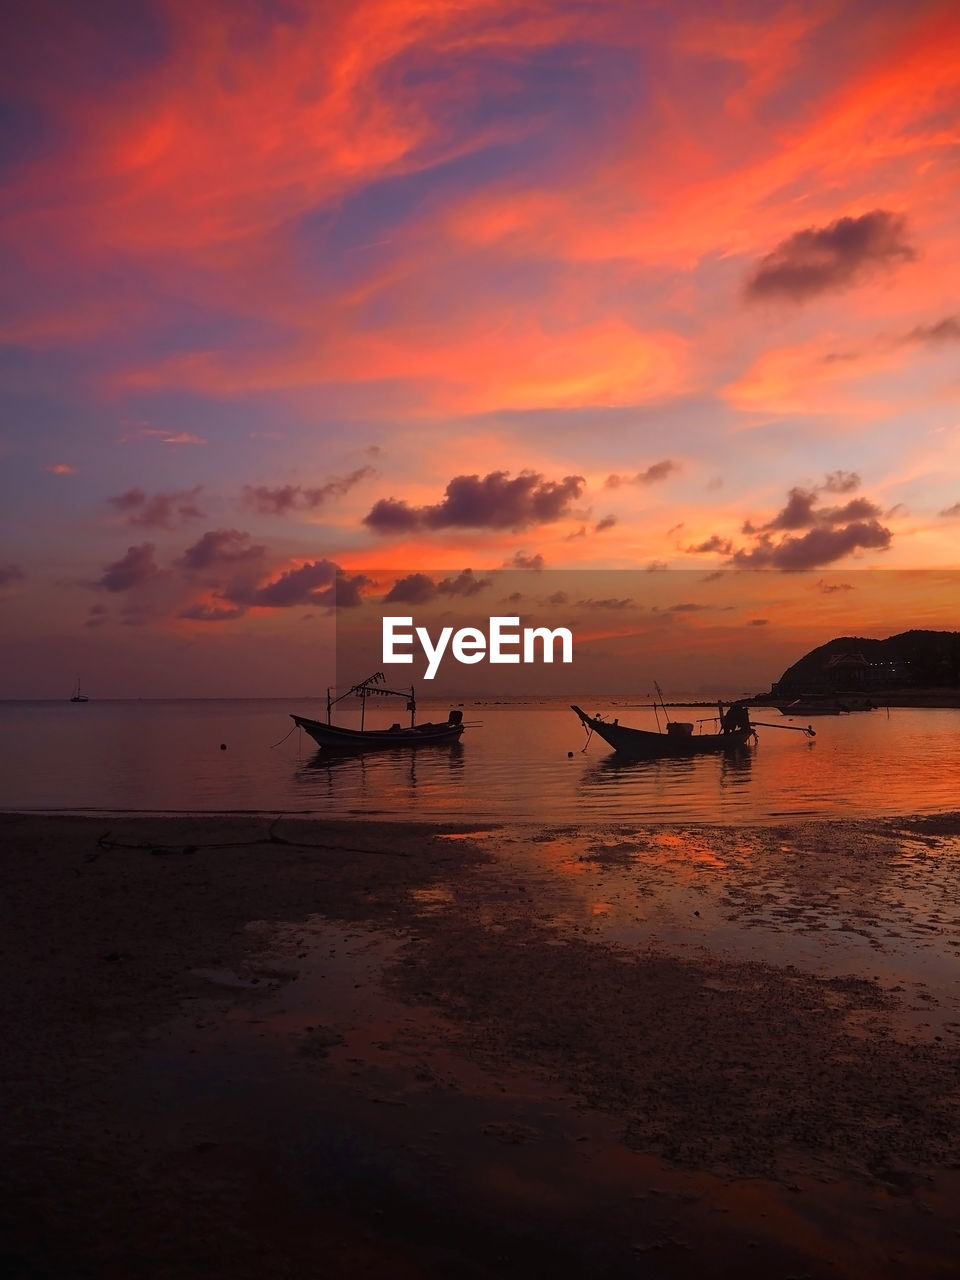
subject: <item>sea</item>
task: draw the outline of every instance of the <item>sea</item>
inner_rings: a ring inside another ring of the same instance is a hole
[[[290,713],[325,719],[324,699],[22,701],[0,702],[0,809],[7,811],[90,812],[256,812],[443,822],[565,824],[630,822],[760,824],[802,818],[870,817],[953,811],[960,807],[960,709],[885,708],[808,720],[790,719],[771,707],[752,710],[760,741],[740,754],[646,761],[623,761],[595,736],[590,741],[569,703],[639,728],[657,728],[656,714],[648,703],[619,696],[582,695],[578,697],[417,702],[419,720],[445,720],[452,704],[462,710],[467,727],[459,744],[342,755],[327,754],[291,722]],[[711,732],[711,708],[702,694],[693,706],[671,705],[670,718],[698,722]],[[357,726],[356,714],[348,713],[337,722]],[[368,712],[367,727],[380,727],[376,714]],[[808,722],[816,731],[812,738],[800,731]]]

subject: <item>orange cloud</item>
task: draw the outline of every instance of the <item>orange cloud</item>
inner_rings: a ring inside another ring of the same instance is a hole
[[[552,332],[531,319],[505,320],[492,330],[475,328],[452,335],[398,330],[388,335],[347,333],[318,345],[317,350],[238,358],[229,353],[188,355],[124,373],[119,384],[131,388],[184,387],[209,393],[235,395],[247,392],[381,380],[416,383],[422,395],[421,405],[434,413],[481,413],[499,409],[629,404],[683,391],[687,344],[670,333],[641,333],[621,320]]]
[[[882,335],[863,335],[853,340],[829,334],[793,346],[773,347],[757,356],[741,376],[722,389],[721,395],[734,407],[757,414],[789,414],[794,413],[841,414],[855,426],[867,417],[890,416],[897,407],[918,403],[918,386],[906,375],[921,362],[933,370],[940,363],[946,372],[955,356],[948,345],[922,344]],[[930,395],[929,376],[924,381],[924,394]],[[758,419],[744,421],[743,427],[755,425]]]
[[[651,71],[652,99],[598,149],[593,164],[560,177],[550,190],[531,189],[515,179],[468,197],[447,219],[450,233],[478,246],[499,243],[515,252],[545,253],[563,260],[694,263],[709,249],[724,253],[756,252],[796,230],[799,219],[824,223],[842,214],[865,212],[877,204],[877,167],[884,166],[881,191],[897,184],[891,166],[918,178],[917,165],[946,161],[957,143],[953,124],[960,96],[960,64],[953,53],[960,41],[960,17],[949,6],[869,15],[870,41],[859,23],[845,74],[824,77],[825,88],[809,87],[793,117],[778,104],[762,128],[755,118],[745,129],[743,115],[747,103],[784,86],[777,69],[791,67],[795,83],[804,86],[822,52],[814,41],[804,46],[801,39],[839,7],[827,3],[804,14],[790,8],[754,22],[697,16],[679,29],[679,51],[669,36],[662,63]],[[745,85],[721,101],[698,85],[694,65],[684,66],[683,51],[758,69]],[[715,44],[708,36],[716,26],[723,35]],[[955,169],[945,181],[956,192]]]

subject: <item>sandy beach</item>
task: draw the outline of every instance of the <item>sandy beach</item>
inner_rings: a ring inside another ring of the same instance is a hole
[[[255,817],[3,817],[1,1077],[4,1101],[0,1260],[14,1278],[413,1276],[620,1276],[945,1277],[956,1273],[960,1195],[960,819],[954,816],[759,827],[456,827]]]

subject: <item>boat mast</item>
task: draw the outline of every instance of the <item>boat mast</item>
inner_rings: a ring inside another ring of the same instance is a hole
[[[654,686],[657,693],[660,705],[663,709],[666,724],[669,728],[670,721],[669,716],[663,697],[662,691],[658,683],[654,681]],[[657,720],[658,731],[660,731],[659,711],[655,703],[654,708]]]
[[[327,724],[332,726],[332,707],[347,697],[358,697],[361,704],[361,733],[365,729],[365,705],[367,696],[408,697],[403,691],[386,688],[382,683],[385,679],[384,672],[376,672],[365,680],[349,687],[344,693],[334,696],[335,688],[327,687]],[[413,685],[411,685],[407,702],[407,709],[411,714],[411,728],[415,727],[415,717],[416,705]]]

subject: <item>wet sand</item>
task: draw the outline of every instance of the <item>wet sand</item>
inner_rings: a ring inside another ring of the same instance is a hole
[[[105,819],[0,815],[3,855],[0,1075],[5,1114],[0,1162],[0,1265],[13,1277],[98,1277],[528,1276],[954,1276],[960,1244],[960,820],[954,816],[755,828],[457,828],[239,817]]]

